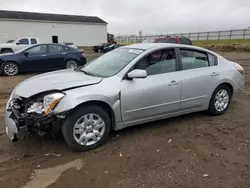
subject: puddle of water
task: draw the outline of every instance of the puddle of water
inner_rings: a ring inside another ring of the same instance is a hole
[[[23,187],[21,188],[45,188],[52,184],[56,182],[63,172],[71,168],[76,168],[76,170],[80,170],[83,166],[83,161],[80,159],[61,165],[51,168],[34,170],[36,171],[35,172],[33,176],[31,177],[31,181],[29,182]]]

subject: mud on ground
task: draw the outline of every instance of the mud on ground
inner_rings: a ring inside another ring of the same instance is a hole
[[[232,102],[228,112],[224,115],[217,117],[211,117],[201,112],[138,126],[112,133],[107,144],[95,150],[82,153],[73,153],[65,144],[62,138],[53,141],[47,137],[41,138],[33,137],[15,144],[10,143],[5,135],[0,136],[0,188],[7,188],[34,188],[60,188],[64,187],[71,188],[87,188],[91,187],[103,188],[107,187],[116,188],[152,187],[209,188],[213,187],[228,188],[232,187],[245,188],[250,188],[250,123],[250,53],[220,53],[231,60],[238,62],[245,68],[246,80],[246,87],[245,92],[237,101]],[[0,77],[0,114],[3,110],[3,105],[6,101],[10,91],[17,83],[30,75],[22,75],[15,77]],[[4,123],[0,120],[0,130],[4,130]]]

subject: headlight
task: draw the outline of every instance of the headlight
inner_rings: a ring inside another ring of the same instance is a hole
[[[60,93],[51,93],[53,94],[46,95],[43,97],[43,101],[39,102],[35,102],[31,104],[27,110],[27,113],[30,113],[35,112],[39,114],[45,113],[45,115],[47,115],[53,111],[53,110],[56,106],[62,99],[65,95],[66,94]]]
[[[48,115],[61,100],[61,99],[66,95],[62,93],[56,93],[52,94],[44,96],[43,100],[44,100],[43,102],[45,114]]]

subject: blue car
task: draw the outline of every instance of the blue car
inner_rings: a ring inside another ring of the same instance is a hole
[[[4,54],[0,54],[0,74],[6,75],[8,76],[12,76],[16,75],[21,72],[32,72],[49,71],[63,69],[74,69],[78,67],[86,64],[86,58],[84,52],[67,46],[62,44],[36,44],[38,45],[33,45],[25,48],[14,53]]]

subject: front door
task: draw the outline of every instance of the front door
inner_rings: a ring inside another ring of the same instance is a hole
[[[23,52],[21,55],[21,68],[26,71],[42,71],[46,70],[46,69],[48,62],[47,49],[47,45],[36,45],[32,47],[31,47]]]
[[[131,80],[127,79],[124,79],[121,84],[121,102],[122,118],[125,123],[133,122],[164,115],[170,113],[176,112],[180,110],[181,88],[180,73],[177,69],[176,58],[176,54],[174,49],[168,49],[155,52],[142,59],[138,64],[134,66],[134,69],[142,69],[146,70],[148,74],[147,78],[141,79],[135,79]]]
[[[182,110],[186,110],[198,108],[203,108],[208,106],[210,99],[210,97],[217,83],[217,77],[219,77],[219,72],[218,67],[214,66],[215,64],[216,58],[206,52],[193,50],[185,48],[180,50],[180,54],[182,67],[182,84],[181,107]]]

